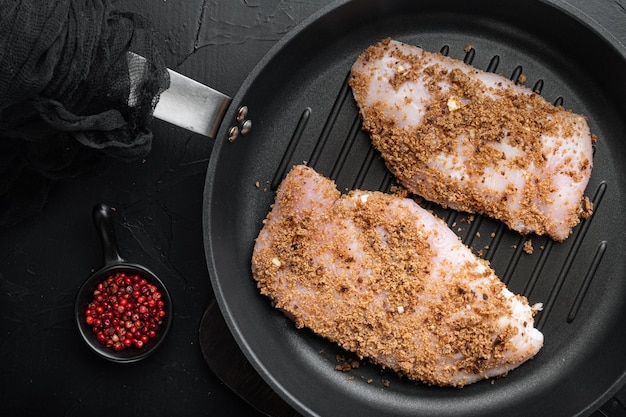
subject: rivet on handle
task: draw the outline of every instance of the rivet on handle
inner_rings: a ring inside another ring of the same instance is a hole
[[[252,125],[252,121],[246,118],[248,114],[248,106],[242,106],[238,108],[236,119],[240,126],[234,126],[230,128],[229,133],[228,140],[231,142],[238,138],[239,134],[245,135],[251,131]]]
[[[230,128],[228,138],[229,142],[233,142],[238,136],[239,132],[239,128],[236,126],[234,126]]]
[[[252,126],[252,122],[251,120],[247,120],[242,124],[241,133],[242,135],[246,135],[251,130]]]
[[[240,123],[244,121],[247,116],[248,112],[248,110],[247,106],[242,106],[240,107],[239,107],[236,120]]]

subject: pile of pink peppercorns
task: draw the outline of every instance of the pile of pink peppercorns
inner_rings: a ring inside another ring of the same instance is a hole
[[[94,298],[89,304],[85,313],[85,322],[90,325],[98,340],[105,345],[117,351],[130,347],[141,348],[152,338],[156,336],[166,314],[165,307],[161,293],[157,287],[139,275],[119,272],[109,276],[97,286],[93,293]]]

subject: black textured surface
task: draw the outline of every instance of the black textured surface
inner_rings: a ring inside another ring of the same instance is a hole
[[[153,149],[143,162],[111,164],[101,175],[60,182],[52,188],[45,210],[38,216],[0,234],[0,380],[2,384],[2,415],[20,416],[43,415],[59,416],[108,415],[250,416],[261,415],[220,381],[209,368],[202,353],[198,331],[205,310],[213,298],[203,250],[202,202],[206,171],[213,142],[155,120]],[[300,21],[331,1],[274,0],[209,2],[204,0],[124,1],[124,8],[147,15],[158,29],[166,65],[234,97],[251,70],[266,52]],[[82,282],[102,265],[101,247],[91,220],[91,207],[103,201],[115,208],[118,242],[126,260],[147,266],[167,284],[177,309],[171,331],[162,346],[152,356],[136,364],[114,364],[98,357],[83,344],[73,320],[73,300]],[[245,191],[235,197],[239,215],[248,220],[227,219],[222,240],[239,239],[237,232],[242,226],[249,234],[258,227],[258,217],[272,198],[269,191],[252,207],[245,201],[248,194],[261,192],[253,184],[225,181],[221,188]],[[626,43],[626,18],[623,1],[570,1],[622,41]],[[625,198],[618,185],[608,189],[601,208],[613,221],[616,236],[622,234],[622,210],[613,211],[613,201]],[[283,319],[267,308],[270,321],[282,327],[290,346],[297,346],[303,336],[312,342],[311,358],[319,355],[314,337],[295,335]],[[621,392],[602,406],[593,416],[624,416],[625,394]],[[225,166],[251,164],[268,173],[272,170],[250,150],[244,158],[224,157]],[[332,104],[313,97],[311,123],[319,129]],[[322,91],[336,89],[345,75],[329,77],[324,70],[315,72]],[[586,305],[575,321],[586,320],[601,333],[606,324]],[[612,67],[605,66],[602,79],[567,80],[571,86],[612,82]],[[591,114],[600,114],[597,127],[605,117],[611,120],[620,111],[602,102]],[[208,335],[231,350],[233,362],[242,360],[226,333]],[[279,75],[295,73],[289,81],[294,86],[302,79],[298,69],[304,63],[295,59]],[[257,377],[244,365],[242,373],[231,373],[229,385]],[[600,265],[622,265],[623,253],[606,252]],[[622,174],[617,172],[621,155],[606,155],[608,168],[615,172],[610,185]],[[294,125],[271,126],[278,140],[293,133]],[[578,395],[561,399],[544,390],[543,397],[548,403],[576,402]],[[251,108],[255,129],[278,119],[255,119],[264,106]],[[603,374],[601,369],[572,377],[577,382]],[[607,295],[598,308],[618,297],[613,288],[602,288]],[[275,83],[257,92],[270,102]],[[562,365],[552,367],[555,374],[572,366],[567,355]],[[374,398],[385,394],[380,385],[380,374],[370,384],[378,390]],[[337,383],[345,384],[347,375],[332,371]],[[511,63],[503,57],[502,72],[512,71]],[[349,187],[354,173],[338,177]],[[583,44],[576,66],[587,59]],[[578,333],[559,347],[577,343]],[[346,66],[353,54],[351,47],[342,61]],[[477,44],[477,67],[484,57]],[[516,6],[519,14],[528,13],[521,2]],[[441,47],[441,39],[431,39],[431,46]],[[294,87],[290,97],[297,98],[301,91]],[[597,291],[597,277],[588,291]],[[554,23],[544,30],[559,32]],[[226,244],[218,256],[229,253]],[[301,152],[308,159],[312,148]],[[314,110],[322,104],[327,113]],[[325,34],[316,43],[330,40]],[[588,266],[582,261],[573,270]],[[327,354],[334,368],[334,354]],[[269,335],[264,333],[261,339],[270,342]],[[334,22],[337,28],[345,23],[341,20]],[[597,341],[610,342],[610,335]],[[272,178],[259,176],[260,183]],[[607,322],[614,325],[619,315]],[[616,353],[626,357],[623,348]],[[295,123],[303,112],[299,108]],[[519,279],[513,274],[511,284]]]

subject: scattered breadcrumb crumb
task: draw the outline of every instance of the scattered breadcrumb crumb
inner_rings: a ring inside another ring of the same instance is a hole
[[[360,367],[360,363],[358,360],[349,358],[347,359],[342,355],[337,354],[339,355],[336,355],[336,360],[339,364],[335,366],[336,371],[348,372],[353,369],[356,369]]]
[[[586,218],[590,217],[593,212],[593,204],[586,195],[582,200],[581,209],[582,211],[581,216],[582,218]]]
[[[523,250],[528,254],[532,254],[534,252],[534,248],[532,244],[532,239],[527,239],[529,240],[526,240],[523,246]]]

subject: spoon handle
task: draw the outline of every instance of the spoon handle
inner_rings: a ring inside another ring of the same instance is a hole
[[[95,206],[93,210],[93,219],[103,248],[104,264],[107,265],[115,263],[123,262],[123,258],[120,256],[115,234],[112,212],[108,205],[101,203]]]

